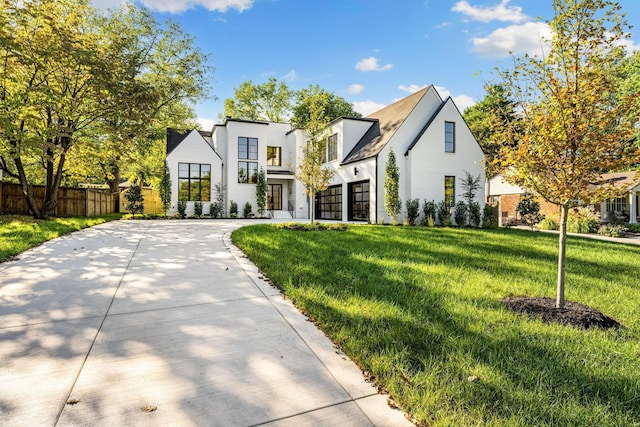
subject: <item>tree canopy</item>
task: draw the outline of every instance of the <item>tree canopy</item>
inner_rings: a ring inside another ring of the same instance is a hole
[[[516,147],[506,144],[499,150],[498,160],[507,180],[532,191],[561,208],[556,306],[564,307],[564,292],[567,211],[579,204],[592,204],[622,193],[613,182],[603,181],[602,172],[623,170],[638,162],[640,150],[634,136],[638,117],[632,114],[638,103],[637,90],[622,95],[618,69],[626,53],[621,42],[628,37],[626,20],[617,3],[606,0],[554,0],[555,15],[550,24],[553,31],[549,52],[541,58],[526,56],[515,59],[515,68],[502,72],[503,84],[510,98],[516,100],[519,113],[518,128],[512,122],[506,129],[506,141],[519,140]]]
[[[198,97],[203,93],[210,69],[206,64],[207,58],[194,45],[193,40],[172,23],[161,27],[147,10],[128,5],[107,14],[100,13],[85,0],[0,0],[0,48],[2,76],[0,83],[0,153],[4,169],[19,180],[29,207],[35,217],[46,218],[56,207],[58,190],[67,171],[67,161],[88,145],[104,147],[109,143],[114,157],[129,152],[137,139],[146,136],[154,121],[166,106]],[[46,188],[44,200],[35,200],[28,186],[35,182],[43,182]],[[94,149],[93,154],[102,151]]]
[[[324,110],[325,117],[330,122],[340,117],[361,117],[361,114],[357,112],[353,109],[353,105],[344,99],[316,85],[310,85],[309,87],[295,92],[296,103],[293,108],[292,124],[296,127],[301,128],[305,128],[312,115],[312,105],[321,105]]]

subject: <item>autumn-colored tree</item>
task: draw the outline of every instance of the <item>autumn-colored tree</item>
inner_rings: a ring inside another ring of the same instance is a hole
[[[542,57],[516,57],[514,69],[502,71],[503,84],[510,97],[518,102],[520,132],[511,124],[505,132],[518,138],[517,146],[506,145],[499,151],[498,158],[507,181],[533,191],[547,201],[559,205],[561,209],[558,264],[556,307],[564,307],[566,243],[566,229],[569,210],[579,204],[593,204],[620,194],[614,183],[602,180],[602,173],[624,169],[637,162],[640,156],[638,144],[633,139],[635,120],[629,120],[630,114],[638,101],[638,94],[634,92],[619,97],[620,79],[616,78],[616,68],[626,54],[621,42],[628,37],[625,18],[616,2],[605,0],[554,0],[555,16],[549,23],[553,33],[549,51]]]
[[[311,223],[315,223],[314,207],[314,199],[318,193],[327,189],[335,172],[323,165],[326,156],[327,136],[327,128],[328,120],[325,114],[324,106],[318,102],[310,102],[310,117],[304,129],[306,133],[307,139],[302,151],[304,155],[299,161],[295,176],[304,186],[306,195],[309,197],[311,205]]]

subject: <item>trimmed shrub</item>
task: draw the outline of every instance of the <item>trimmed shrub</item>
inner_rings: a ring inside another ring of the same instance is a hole
[[[600,226],[597,232],[597,234],[610,237],[623,237],[627,231],[626,227],[619,224],[605,224]]]
[[[480,227],[481,221],[481,208],[479,203],[477,202],[472,202],[469,206],[469,221],[471,226],[476,227]]]
[[[203,213],[203,204],[201,201],[198,201],[194,202],[194,217],[199,218],[201,218]]]
[[[409,199],[406,201],[407,215],[408,223],[412,226],[416,224],[416,219],[418,218],[420,209],[419,208],[419,199],[415,198],[416,199]]]
[[[436,217],[436,205],[434,201],[427,201],[425,198],[423,208],[423,217],[421,220],[421,225],[428,225],[431,220],[431,227],[435,221]]]
[[[440,201],[436,206],[437,221],[440,226],[445,226],[451,225],[450,215],[451,217],[449,205],[448,207],[444,201]]]
[[[218,218],[220,217],[222,212],[221,205],[217,202],[212,202],[210,205],[209,209],[209,213],[212,218]]]
[[[467,225],[467,217],[468,209],[467,205],[464,201],[460,201],[455,204],[454,210],[454,219],[455,223],[458,227],[462,227]]]
[[[624,227],[626,228],[628,232],[636,233],[640,233],[640,224],[626,224]]]
[[[177,206],[177,208],[180,218],[184,219],[185,217],[186,219],[186,210],[187,202],[185,201],[178,201]]]
[[[498,226],[497,217],[497,206],[489,204],[485,204],[483,211],[482,220],[482,224],[483,228],[493,228]]]
[[[231,200],[230,203],[230,207],[229,211],[231,219],[232,218],[237,218],[238,216],[238,207],[237,203]]]
[[[243,217],[245,218],[249,218],[253,216],[252,211],[252,205],[249,203],[251,202],[246,202],[244,206],[243,207]]]

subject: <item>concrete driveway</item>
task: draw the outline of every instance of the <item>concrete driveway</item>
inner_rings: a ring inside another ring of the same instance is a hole
[[[112,222],[56,239],[22,254],[18,260],[0,264],[0,426],[144,425],[181,426],[197,425],[216,426],[394,426],[411,425],[400,412],[387,407],[386,396],[381,396],[365,381],[356,365],[333,347],[332,343],[259,275],[257,269],[230,243],[229,232],[246,222],[185,220],[181,221],[120,221]]]

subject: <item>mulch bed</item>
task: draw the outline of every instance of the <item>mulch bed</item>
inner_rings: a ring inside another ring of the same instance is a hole
[[[535,318],[540,318],[545,322],[549,323],[553,322],[570,325],[584,329],[588,329],[596,327],[602,329],[621,328],[623,326],[615,320],[592,308],[576,302],[569,301],[565,301],[565,306],[561,309],[555,308],[555,299],[547,297],[532,297],[512,296],[502,300],[503,304],[515,312],[522,313]]]

